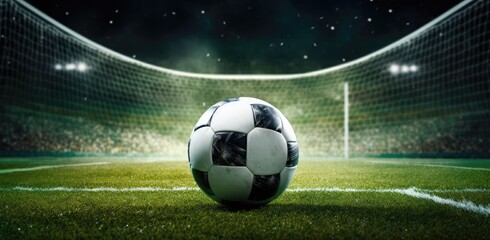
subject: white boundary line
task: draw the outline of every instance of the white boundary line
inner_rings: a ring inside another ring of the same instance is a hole
[[[479,213],[485,215],[490,215],[490,206],[477,205],[472,202],[468,201],[456,201],[452,199],[448,198],[444,198],[426,193],[418,191],[414,188],[408,188],[410,189],[405,189],[399,192],[399,193],[417,198],[430,200],[437,203],[441,204],[448,205],[458,208],[464,209],[472,212]]]
[[[418,189],[413,187],[404,189],[393,188],[381,189],[368,189],[342,188],[335,187],[331,188],[295,188],[286,190],[289,192],[357,192],[392,193],[396,193],[421,199],[429,200],[441,204],[446,205],[485,215],[490,215],[490,206],[478,205],[469,201],[458,201],[448,198],[444,198],[434,195],[429,194],[426,192],[490,192],[490,189],[475,189],[471,188],[461,189],[440,189],[428,190]],[[57,187],[40,188],[36,187],[29,187],[17,186],[15,187],[0,187],[0,191],[19,191],[42,192],[51,192],[55,191],[66,192],[168,192],[191,191],[199,191],[199,188],[195,187],[176,187],[170,188],[148,187],[120,188],[107,187],[87,188]]]
[[[490,168],[482,168],[470,167],[452,166],[445,165],[427,164],[421,164],[419,165],[430,167],[435,167],[450,168],[461,169],[472,170],[489,171],[490,171]]]
[[[369,163],[382,164],[391,164],[400,165],[419,166],[432,167],[449,168],[458,169],[473,170],[486,171],[490,171],[490,168],[482,168],[472,167],[452,166],[447,165],[431,164],[411,163],[402,162],[384,161],[368,161]]]
[[[344,188],[305,188],[287,189],[291,192],[307,192],[311,191],[328,192],[364,192],[387,193],[397,193],[421,199],[431,200],[437,203],[448,205],[459,208],[478,213],[485,215],[490,215],[490,206],[477,205],[470,201],[456,201],[452,199],[448,198],[444,198],[426,193],[427,192],[490,192],[490,189],[474,189],[470,188],[464,189],[445,189],[423,190],[413,187],[405,189],[366,189]]]
[[[490,193],[490,189],[472,188],[467,188],[463,189],[435,189],[431,190],[427,189],[419,189],[419,191],[424,192],[443,193],[451,193],[470,192],[481,192]]]
[[[165,188],[159,187],[133,187],[127,188],[105,187],[99,187],[89,188],[85,187],[81,188],[71,187],[34,187],[17,186],[13,187],[0,187],[0,191],[43,191],[50,192],[48,191],[85,192],[134,192],[141,191],[145,192],[172,191],[197,191],[201,189],[197,187],[188,187],[184,186],[180,187]],[[364,192],[385,193],[389,192],[394,193],[398,193],[401,191],[409,189],[420,192],[449,193],[472,192],[490,193],[490,189],[475,188],[453,189],[420,189],[413,187],[405,189],[395,188],[377,189],[347,188],[332,187],[328,188],[292,188],[285,190],[288,192]]]
[[[94,163],[88,163],[72,164],[52,165],[42,166],[27,168],[22,168],[4,169],[0,169],[0,174],[11,173],[17,172],[32,171],[47,169],[53,168],[70,167],[87,166],[96,165],[100,165],[109,164],[109,162],[96,162]]]
[[[197,187],[175,187],[171,188],[149,187],[141,187],[123,188],[105,187],[85,188],[63,187],[48,187],[44,188],[40,187],[32,187],[16,186],[14,187],[0,187],[0,191],[20,191],[43,192],[57,192],[55,191],[64,192],[161,192],[184,191],[196,191],[201,190]]]
[[[385,193],[389,192],[392,193],[398,193],[401,191],[407,189],[393,188],[389,188],[381,189],[383,188],[374,189],[352,188],[345,188],[331,187],[329,188],[295,188],[287,189],[288,192],[316,192],[314,191],[323,192],[364,192]],[[490,189],[475,188],[453,189],[421,189],[413,187],[408,188],[409,189],[414,189],[415,191],[422,192],[454,193],[467,192],[479,192],[490,193]]]

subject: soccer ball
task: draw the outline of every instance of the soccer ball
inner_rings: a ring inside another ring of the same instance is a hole
[[[194,128],[188,144],[188,157],[192,174],[197,184],[205,194],[214,200],[225,205],[265,205],[273,200],[283,193],[291,181],[298,163],[298,146],[295,134],[291,125],[281,112],[270,104],[257,98],[241,97],[224,100],[210,107],[200,118]]]

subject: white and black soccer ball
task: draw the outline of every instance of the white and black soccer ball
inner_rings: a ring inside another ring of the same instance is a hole
[[[270,104],[257,98],[241,97],[224,100],[210,107],[200,118],[194,128],[188,144],[188,156],[192,174],[197,184],[209,197],[218,202],[227,205],[263,205],[269,203],[283,193],[291,181],[297,166],[299,151],[296,137],[291,125],[281,112]]]

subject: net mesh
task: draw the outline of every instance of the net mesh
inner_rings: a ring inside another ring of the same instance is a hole
[[[242,96],[256,97],[268,101],[282,111],[291,122],[297,134],[302,155],[343,156],[344,142],[344,83],[349,83],[349,143],[351,155],[427,155],[490,156],[490,1],[466,1],[417,32],[382,50],[356,61],[330,69],[304,74],[285,76],[222,76],[179,73],[151,66],[120,55],[95,44],[72,32],[21,1],[0,0],[0,154],[83,153],[123,153],[162,154],[172,156],[185,156],[188,138],[197,119],[211,105],[223,99]]]

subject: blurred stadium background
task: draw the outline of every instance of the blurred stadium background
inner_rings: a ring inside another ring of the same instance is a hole
[[[266,100],[281,110],[291,122],[297,134],[302,156],[335,157],[354,156],[369,157],[392,156],[415,157],[473,157],[488,158],[490,154],[490,1],[464,1],[444,14],[408,36],[368,56],[332,68],[301,74],[279,75],[215,75],[180,72],[150,65],[122,55],[105,48],[68,29],[23,1],[1,0],[0,5],[1,24],[0,29],[0,155],[8,156],[31,155],[108,155],[129,154],[186,157],[187,142],[193,126],[201,114],[214,103],[231,97],[248,96]],[[347,103],[348,117],[344,117]],[[348,134],[344,131],[348,120]]]
[[[331,68],[299,74],[273,75],[223,75],[190,73],[161,68],[122,55],[97,44],[65,27],[22,0],[0,0],[0,239],[132,238],[205,239],[213,238],[274,239],[374,238],[485,239],[490,235],[490,174],[490,35],[490,0],[466,0],[410,35],[365,57]],[[251,210],[225,208],[206,197],[193,181],[187,160],[187,142],[196,121],[207,108],[222,99],[247,96],[266,100],[281,110],[294,127],[300,147],[300,165],[290,188],[279,198],[265,207]],[[357,158],[345,162],[346,157]]]

